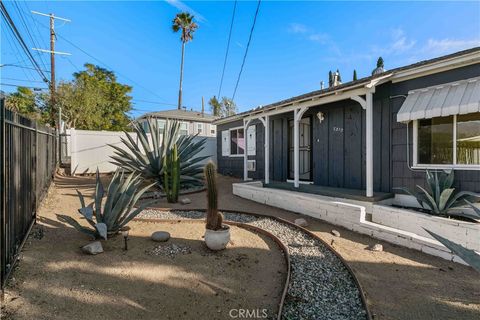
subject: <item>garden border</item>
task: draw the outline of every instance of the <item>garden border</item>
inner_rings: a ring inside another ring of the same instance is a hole
[[[350,265],[345,260],[334,248],[318,236],[306,228],[299,226],[289,221],[279,217],[241,211],[225,209],[219,209],[220,212],[243,214],[244,215],[249,215],[261,218],[270,218],[279,222],[301,230],[313,238],[319,241],[339,259],[352,277],[359,291],[361,300],[367,316],[367,320],[373,320],[372,315],[368,307],[364,290]],[[163,211],[178,212],[195,211],[206,212],[206,209],[197,209],[193,208],[183,209],[163,208],[147,207],[143,210],[152,210]],[[172,219],[139,218],[134,218],[135,221],[145,221],[150,220],[150,222],[163,220],[172,221]],[[283,296],[281,302],[283,308],[284,298]],[[288,283],[285,292],[285,297],[288,289]],[[179,220],[194,220],[192,219],[176,219]],[[281,313],[279,312],[279,320],[281,317]],[[287,280],[290,280],[289,276]]]

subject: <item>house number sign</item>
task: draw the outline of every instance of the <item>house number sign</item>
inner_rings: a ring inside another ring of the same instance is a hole
[[[333,127],[333,131],[335,132],[339,132],[343,133],[344,129],[345,128],[337,127]]]

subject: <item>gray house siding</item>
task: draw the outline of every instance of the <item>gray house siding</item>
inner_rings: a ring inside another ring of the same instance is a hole
[[[392,172],[391,176],[392,188],[399,187],[406,187],[413,189],[417,185],[425,187],[425,170],[410,170],[407,161],[407,125],[403,123],[398,123],[396,119],[397,113],[404,101],[404,97],[395,97],[393,96],[407,95],[410,90],[432,86],[480,76],[480,65],[476,64],[436,74],[413,79],[397,83],[391,85],[391,94],[392,98],[390,99],[392,134]],[[455,187],[460,190],[480,192],[480,170],[455,170]],[[409,125],[409,164],[412,165],[413,147],[413,130],[411,122]]]
[[[225,175],[243,178],[243,173],[244,157],[238,157],[222,156],[222,144],[221,137],[222,131],[237,127],[243,126],[243,121],[240,120],[229,123],[220,125],[217,126],[217,164],[219,173]],[[247,172],[250,179],[263,179],[264,175],[264,129],[263,124],[258,120],[250,122],[250,125],[255,125],[256,129],[256,156],[248,156],[248,160],[256,160],[256,170]]]
[[[412,124],[409,125],[409,140],[407,144],[407,125],[397,122],[396,115],[404,101],[403,96],[411,90],[480,76],[480,66],[478,64],[396,83],[387,83],[377,87],[373,98],[374,164],[374,191],[393,192],[395,187],[403,187],[414,188],[417,184],[425,187],[425,170],[412,171],[407,164],[407,145],[409,149],[409,160],[411,165],[413,152],[412,140],[413,134]],[[312,117],[312,180],[315,185],[357,189],[365,189],[366,148],[365,129],[366,122],[365,112],[358,103],[352,100],[345,100],[311,108],[303,115]],[[276,181],[285,181],[288,177],[288,121],[293,118],[293,112],[270,117],[270,179]],[[242,126],[242,120],[218,125],[218,165],[220,173],[239,177],[243,177],[243,157],[237,158],[221,157],[221,132],[229,128]],[[264,178],[264,126],[258,121],[256,125],[256,156],[248,158],[256,160],[257,170],[249,173],[249,177],[260,180]],[[456,170],[455,184],[458,189],[480,192],[480,170]],[[317,116],[318,111],[324,113],[324,120],[321,124]]]

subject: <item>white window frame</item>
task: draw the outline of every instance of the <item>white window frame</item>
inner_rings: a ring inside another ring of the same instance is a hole
[[[228,129],[229,133],[229,142],[231,146],[231,133],[232,131],[236,131],[240,129],[244,130],[244,128],[243,126],[239,126],[239,127],[230,128]],[[232,151],[230,146],[229,150],[230,152],[229,157],[244,157],[244,154],[232,154]],[[246,139],[246,136],[244,131],[244,139]],[[248,151],[246,150],[244,150],[244,153]]]
[[[453,115],[453,164],[418,164],[418,120],[413,120],[413,169],[443,169],[466,170],[480,170],[480,165],[475,165],[457,164],[457,115]]]
[[[197,121],[196,126],[195,134],[203,134],[204,132],[204,123],[200,122],[198,122]]]

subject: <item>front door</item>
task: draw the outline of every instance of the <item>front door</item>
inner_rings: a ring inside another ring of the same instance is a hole
[[[312,161],[311,152],[312,138],[311,121],[311,117],[302,118],[299,124],[299,176],[300,180],[307,181],[312,181],[311,159]],[[294,179],[294,121],[289,119],[288,138],[288,173],[289,179]]]

